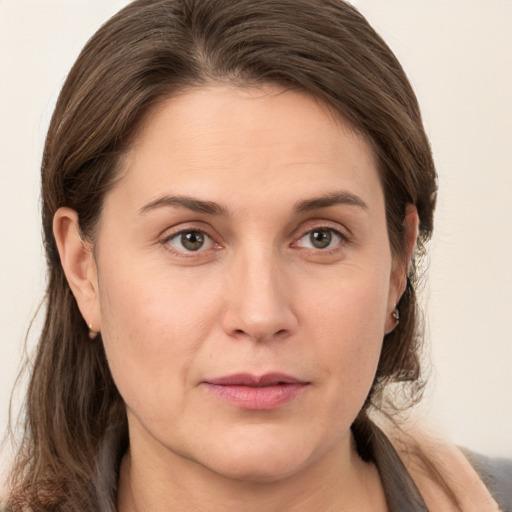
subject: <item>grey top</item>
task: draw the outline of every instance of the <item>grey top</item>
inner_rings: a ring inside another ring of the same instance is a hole
[[[379,471],[387,501],[389,512],[428,512],[428,509],[415,484],[405,469],[395,449],[386,436],[375,424],[364,433],[353,427],[353,432],[360,455],[364,460],[371,461],[376,465]],[[512,512],[512,460],[504,458],[492,458],[477,454],[466,449],[461,450],[474,468],[503,512]]]
[[[374,424],[367,425],[361,429],[354,423],[352,429],[358,452],[362,459],[375,464],[379,472],[387,502],[389,512],[428,512],[428,509],[417,487],[405,468],[398,454],[385,434]]]
[[[500,507],[503,512],[512,512],[512,460],[498,457],[492,458],[472,452],[466,449],[461,450],[478,473]]]

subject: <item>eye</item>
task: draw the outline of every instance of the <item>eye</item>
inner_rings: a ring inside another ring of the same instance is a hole
[[[299,240],[299,246],[314,249],[327,249],[332,248],[340,244],[344,237],[337,231],[332,228],[322,228],[324,227],[311,230],[302,236]]]
[[[208,249],[213,246],[213,241],[205,232],[198,230],[183,230],[169,237],[165,241],[165,243],[182,252],[196,252]]]

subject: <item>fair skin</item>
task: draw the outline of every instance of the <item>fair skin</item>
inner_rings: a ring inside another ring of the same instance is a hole
[[[355,451],[350,427],[362,406],[373,381],[384,335],[396,325],[391,314],[403,291],[406,268],[416,240],[418,220],[414,207],[407,210],[405,259],[392,256],[387,232],[384,199],[374,155],[366,141],[309,95],[271,86],[256,90],[213,86],[184,92],[154,110],[139,131],[123,163],[120,180],[106,196],[93,247],[79,238],[75,212],[63,207],[55,215],[54,230],[65,272],[85,320],[101,333],[112,374],[126,405],[131,447],[122,464],[119,495],[120,512],[184,510],[233,511],[388,510],[375,466],[361,462]],[[279,382],[264,390],[256,381],[261,377],[279,374]],[[236,385],[223,382],[243,373],[256,382]]]

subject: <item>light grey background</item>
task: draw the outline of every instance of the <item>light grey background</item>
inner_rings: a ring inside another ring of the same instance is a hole
[[[438,165],[440,188],[436,233],[431,248],[429,276],[424,293],[427,315],[427,338],[434,366],[427,397],[417,413],[419,420],[455,442],[489,454],[512,456],[512,273],[511,269],[512,235],[512,0],[353,0],[397,54],[417,91]],[[17,370],[26,331],[44,293],[44,266],[39,223],[39,168],[45,131],[60,87],[79,50],[101,23],[128,2],[119,0],[0,0],[0,237],[0,434],[6,425],[10,392]],[[38,319],[28,340],[37,339]]]

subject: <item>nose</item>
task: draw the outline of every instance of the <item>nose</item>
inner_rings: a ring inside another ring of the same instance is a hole
[[[292,305],[293,291],[285,270],[279,260],[272,250],[257,250],[239,254],[233,258],[226,280],[224,299],[223,329],[229,336],[240,339],[248,339],[259,342],[270,340],[284,339],[294,333],[298,324],[297,316]]]

